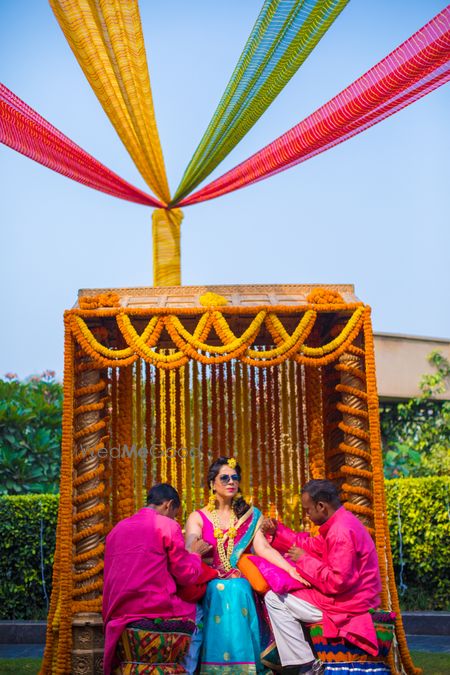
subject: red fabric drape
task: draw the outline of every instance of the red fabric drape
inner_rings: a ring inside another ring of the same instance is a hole
[[[150,206],[161,207],[162,203],[129,184],[82,149],[49,123],[0,82],[0,141],[6,145],[49,168],[87,186],[126,200]]]
[[[180,202],[178,206],[186,206],[211,199],[246,186],[306,160],[338,144],[386,118],[430,92],[450,79],[450,5],[365,74],[311,115],[251,157],[219,178]]]

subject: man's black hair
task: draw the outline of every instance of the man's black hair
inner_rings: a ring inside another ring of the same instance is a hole
[[[181,504],[179,495],[176,489],[170,483],[161,483],[153,486],[149,491],[147,497],[147,505],[160,505],[167,501],[172,501],[175,508],[180,507]]]
[[[322,479],[314,479],[307,482],[303,487],[301,491],[302,493],[308,493],[313,501],[316,503],[321,502],[325,502],[331,504],[332,506],[336,506],[340,505],[340,501],[338,491],[334,483],[328,480]]]

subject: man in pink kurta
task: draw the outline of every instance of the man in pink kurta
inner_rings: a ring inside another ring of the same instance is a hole
[[[103,616],[105,629],[104,674],[109,675],[113,666],[116,645],[127,624],[143,618],[178,618],[195,619],[195,604],[186,602],[177,596],[177,586],[186,586],[197,581],[201,573],[201,554],[211,548],[201,541],[196,542],[191,553],[186,550],[180,525],[174,520],[180,507],[178,492],[169,484],[159,484],[149,491],[148,504],[134,515],[119,522],[106,537],[104,568]]]
[[[307,533],[296,533],[279,523],[265,528],[273,535],[272,546],[295,561],[299,573],[310,583],[310,587],[301,589],[285,595],[279,595],[270,591],[266,596],[266,603],[272,623],[282,663],[290,673],[312,672],[313,655],[305,640],[300,622],[322,622],[325,637],[342,637],[359,646],[373,656],[378,653],[375,630],[368,609],[379,607],[381,584],[376,550],[372,539],[360,520],[341,506],[336,488],[329,480],[311,480],[302,489],[302,504],[309,518],[319,526],[319,535],[312,537]]]

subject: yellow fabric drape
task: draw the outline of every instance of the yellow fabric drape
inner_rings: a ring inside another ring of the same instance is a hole
[[[154,286],[177,286],[181,284],[180,236],[180,228],[183,217],[183,212],[179,209],[168,210],[160,209],[155,209],[152,216],[153,236],[153,282]]]
[[[50,0],[50,4],[72,50],[97,97],[141,174],[150,188],[165,203],[171,201],[154,110],[144,42],[137,0]]]

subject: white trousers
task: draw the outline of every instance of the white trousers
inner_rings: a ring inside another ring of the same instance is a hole
[[[275,639],[282,666],[301,665],[313,661],[315,657],[305,637],[300,621],[308,623],[318,622],[322,620],[322,611],[309,603],[290,594],[279,594],[269,591],[265,597],[265,602],[270,618]]]

